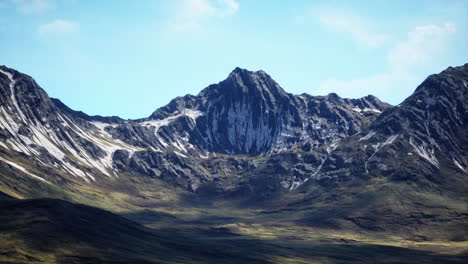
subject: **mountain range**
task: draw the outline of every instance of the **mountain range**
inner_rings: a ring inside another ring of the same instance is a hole
[[[373,247],[396,246],[391,250],[411,250],[424,261],[463,263],[466,258],[468,231],[468,157],[466,151],[468,143],[468,64],[447,69],[424,80],[406,100],[394,107],[371,95],[357,99],[342,98],[333,93],[325,96],[295,95],[288,93],[265,72],[235,68],[225,80],[209,86],[196,95],[177,97],[145,118],[128,120],[117,117],[92,116],[71,109],[59,100],[51,98],[30,76],[0,65],[0,192],[6,198],[0,198],[0,210],[5,211],[3,231],[4,248],[0,247],[0,261],[23,260],[28,256],[39,263],[41,258],[59,263],[82,262],[83,246],[96,248],[96,254],[89,263],[112,262],[93,238],[102,235],[110,239],[115,231],[88,230],[89,223],[106,214],[99,222],[117,222],[115,229],[128,235],[127,257],[136,257],[138,239],[151,241],[141,255],[149,254],[140,263],[186,263],[183,259],[199,258],[199,263],[229,263],[210,253],[211,243],[198,241],[202,236],[232,248],[226,253],[236,263],[284,263],[286,256],[294,263],[306,263],[316,255],[325,262],[356,263],[373,249],[362,247],[362,253],[357,245]],[[50,231],[60,237],[67,236],[80,247],[70,250],[62,249],[39,256],[48,250],[40,245],[42,228],[48,231],[50,223],[66,228]],[[238,240],[247,236],[265,243],[250,259],[234,260],[249,249]],[[324,244],[335,249],[349,243],[356,247],[347,261],[340,255],[328,255],[319,250]],[[186,243],[200,245],[198,250],[176,260],[154,253],[159,250],[169,252],[188,247]],[[53,220],[43,227],[29,231],[34,225],[24,225],[28,216]],[[295,245],[279,255],[273,253],[286,241]],[[10,233],[22,218],[25,231]],[[438,253],[456,252],[451,255],[426,255],[429,249]],[[166,230],[179,235],[172,242]],[[389,251],[378,248],[376,258]],[[112,248],[125,247],[116,239]],[[388,263],[408,263],[403,258]],[[61,217],[62,211],[76,217]],[[72,233],[67,227],[77,221]],[[297,241],[307,241],[307,246],[297,245]],[[17,241],[35,241],[34,245]],[[302,253],[308,250],[318,255]]]

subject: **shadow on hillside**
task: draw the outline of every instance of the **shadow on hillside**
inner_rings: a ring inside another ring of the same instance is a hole
[[[0,234],[4,237],[9,237],[8,244],[14,243],[11,249],[1,248],[0,252],[2,259],[9,258],[4,254],[10,254],[10,259],[24,262],[24,258],[42,259],[42,255],[35,254],[55,255],[60,263],[228,263],[280,263],[289,262],[306,263],[309,261],[331,263],[466,263],[468,255],[445,255],[419,250],[386,246],[346,243],[325,243],[306,241],[276,240],[259,239],[235,234],[224,228],[191,228],[181,229],[175,224],[173,228],[153,229],[147,228],[126,218],[100,209],[53,199],[3,201],[0,205]]]

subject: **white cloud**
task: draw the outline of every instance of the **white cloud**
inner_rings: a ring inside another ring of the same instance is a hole
[[[55,1],[53,0],[13,0],[13,2],[16,6],[19,11],[26,14],[38,14],[43,13],[48,10],[54,7],[55,5]]]
[[[79,29],[79,24],[75,22],[67,20],[58,19],[49,23],[41,25],[38,28],[38,33],[41,35],[49,35],[53,34],[55,35],[60,34],[77,32]]]
[[[323,82],[315,92],[319,94],[327,94],[331,92],[335,92],[341,96],[346,97],[359,97],[371,94],[375,95],[380,98],[387,98],[392,97],[401,100],[415,89],[417,85],[421,80],[419,76],[415,73],[421,68],[427,67],[443,55],[450,37],[456,31],[454,23],[448,23],[439,26],[434,24],[416,27],[408,33],[406,39],[397,43],[387,52],[387,59],[388,71],[365,77],[343,80],[330,79]]]
[[[393,70],[406,70],[414,65],[424,64],[429,62],[443,50],[447,39],[451,34],[455,32],[455,25],[452,23],[446,23],[440,26],[431,24],[430,25],[420,26],[415,28],[407,34],[407,39],[404,41],[397,44],[388,54],[388,61]]]
[[[350,11],[327,8],[323,8],[314,10],[314,14],[317,18],[319,23],[324,27],[329,29],[348,34],[353,38],[356,43],[362,46],[374,48],[380,46],[387,40],[387,36],[383,34],[373,33],[371,30],[371,23]]]
[[[235,0],[218,0],[214,1],[212,0],[180,0],[176,2],[175,9],[175,15],[170,24],[177,30],[185,30],[189,29],[200,28],[204,22],[211,18],[215,17],[220,18],[233,15],[238,11],[240,4]]]

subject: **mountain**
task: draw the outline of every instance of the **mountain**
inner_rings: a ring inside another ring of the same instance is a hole
[[[46,92],[30,77],[4,66],[0,68],[1,99],[0,104],[0,146],[4,153],[2,161],[34,178],[51,183],[80,180],[88,183],[102,181],[103,177],[118,177],[122,174],[135,174],[160,178],[195,191],[201,186],[215,185],[222,193],[250,189],[262,192],[265,186],[251,183],[262,180],[257,176],[244,177],[254,171],[259,176],[272,169],[281,174],[267,188],[292,190],[310,179],[365,176],[371,174],[379,174],[402,178],[434,174],[440,167],[441,159],[456,171],[466,172],[467,161],[464,155],[466,113],[467,71],[465,66],[450,68],[437,75],[432,75],[417,88],[414,94],[398,106],[392,107],[371,95],[358,99],[344,99],[335,94],[325,96],[293,95],[286,92],[264,71],[253,72],[237,68],[223,81],[209,86],[195,96],[188,95],[174,99],[167,105],[158,109],[147,118],[132,120],[124,120],[117,117],[89,116],[82,112],[74,111],[58,100],[49,98]],[[30,172],[8,155],[18,155],[33,167]],[[223,166],[212,166],[219,163],[228,163]]]
[[[56,170],[63,174],[77,176],[88,182],[95,181],[104,176],[115,177],[121,172],[139,173],[154,177],[168,175],[173,178],[183,178],[191,190],[196,190],[200,185],[213,179],[213,175],[219,173],[207,167],[204,160],[218,156],[228,157],[241,155],[254,156],[268,156],[298,148],[312,149],[350,136],[360,131],[374,120],[379,114],[390,106],[371,96],[358,99],[343,99],[334,94],[317,98],[305,94],[298,96],[286,93],[274,80],[263,71],[253,72],[237,68],[222,82],[208,87],[195,96],[189,95],[175,99],[146,118],[137,120],[123,120],[117,117],[89,116],[81,112],[74,111],[56,99],[50,99],[31,77],[3,66],[2,71],[2,94],[1,117],[2,121],[1,146],[8,150],[24,154],[41,168]]]
[[[378,260],[389,252],[379,247],[384,245],[443,253],[458,254],[466,250],[468,224],[468,191],[467,123],[468,63],[430,76],[402,104],[391,106],[371,95],[358,99],[346,99],[332,93],[326,96],[294,95],[286,92],[265,72],[235,68],[224,81],[209,86],[196,95],[177,97],[145,118],[130,120],[113,117],[92,116],[71,109],[57,99],[49,98],[47,94],[31,77],[4,66],[0,67],[0,200],[19,205],[13,198],[54,198],[106,209],[157,230],[178,231],[175,239],[204,244],[193,237],[219,244],[244,254],[247,249],[238,242],[246,239],[264,250],[279,250],[283,244],[294,245],[282,255],[301,263],[306,263],[316,255],[335,261],[343,256],[329,256],[320,250],[343,249],[348,243],[374,246],[357,248],[348,254],[370,254],[375,248]],[[263,254],[246,262],[284,263],[284,258]],[[24,211],[34,211],[43,202],[31,202]],[[435,263],[457,261],[459,257],[441,260],[434,256]],[[418,251],[426,262],[434,260]],[[348,263],[359,263],[357,256]],[[74,209],[70,214],[82,218]],[[156,241],[162,237],[151,237],[148,241]],[[204,257],[211,254],[200,248]],[[40,211],[49,213],[53,208]],[[83,241],[81,236],[73,241]]]
[[[292,190],[310,179],[369,175],[374,174],[388,174],[401,178],[434,174],[440,167],[439,155],[457,171],[466,172],[467,161],[464,155],[466,112],[467,75],[465,66],[450,68],[437,75],[432,75],[420,85],[412,96],[394,108],[371,95],[358,99],[344,99],[335,94],[325,96],[293,95],[286,92],[264,71],[253,72],[237,68],[224,81],[209,86],[195,96],[188,95],[174,99],[167,105],[158,109],[147,118],[132,120],[124,120],[117,117],[90,116],[71,109],[58,100],[49,98],[45,91],[30,77],[3,66],[0,69],[0,79],[2,98],[0,102],[0,142],[3,152],[19,155],[33,164],[32,173],[6,155],[1,160],[39,180],[55,183],[65,180],[92,182],[102,181],[103,177],[117,177],[121,174],[136,174],[159,178],[195,191],[201,186],[215,186],[218,191],[234,193],[247,188],[269,195],[263,186],[251,182],[264,181],[256,176],[243,177],[255,171],[258,176],[271,169],[281,174],[274,180],[269,179],[267,188]],[[294,156],[289,163],[284,155]],[[212,166],[219,163],[228,163],[223,166]]]

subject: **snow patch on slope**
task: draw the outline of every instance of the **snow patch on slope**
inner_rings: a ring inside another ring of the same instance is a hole
[[[413,147],[415,151],[418,155],[426,160],[431,164],[439,168],[439,163],[434,153],[434,149],[432,148],[430,149],[424,142],[423,144],[418,146],[418,145],[415,144],[412,138],[410,138],[409,143]]]
[[[352,108],[352,110],[359,113],[366,112],[371,112],[380,113],[378,114],[382,113],[382,111],[378,109],[374,108],[364,108],[354,107],[356,108]]]
[[[83,148],[77,144],[79,150],[81,155],[74,155],[84,163],[101,171],[104,175],[111,176],[110,171],[114,172],[113,171],[112,166],[112,157],[114,152],[119,149],[125,149],[131,151],[139,149],[137,147],[131,146],[120,141],[112,139],[110,135],[104,130],[101,131],[103,138],[90,134],[83,130],[75,124],[73,124],[75,133],[76,133],[81,137],[91,142],[92,142],[105,152],[105,156],[102,158],[96,160],[89,156]],[[99,123],[98,128],[102,127]]]
[[[365,136],[360,138],[359,141],[368,140],[373,136],[377,133],[376,132],[372,130]]]
[[[464,172],[466,172],[466,170],[457,160],[453,159],[454,164],[460,169]]]
[[[9,84],[10,90],[10,97],[13,103],[13,104],[18,112],[20,117],[23,122],[26,122],[26,118],[19,106],[15,96],[15,92],[14,88],[16,83],[16,80],[13,79],[13,74],[10,73],[2,70],[0,68],[0,72],[4,74],[8,77],[10,81],[10,86]]]
[[[399,134],[395,134],[397,135],[392,135],[387,138],[383,143],[378,143],[371,146],[375,149],[374,150],[373,154],[369,157],[365,163],[365,170],[367,175],[369,173],[368,168],[368,164],[382,148],[393,143],[399,136]]]
[[[200,111],[193,109],[184,109],[177,114],[172,116],[170,116],[164,119],[156,120],[151,120],[141,123],[141,125],[146,126],[155,127],[155,134],[157,133],[160,127],[169,125],[171,122],[179,118],[180,117],[185,116],[189,117],[195,121],[198,117],[203,115],[204,114]]]
[[[26,174],[34,178],[42,181],[45,182],[49,183],[49,182],[41,177],[40,177],[29,172],[23,167],[11,161],[5,159],[1,157],[0,156],[0,161],[4,162],[8,164],[16,169],[21,171]]]

